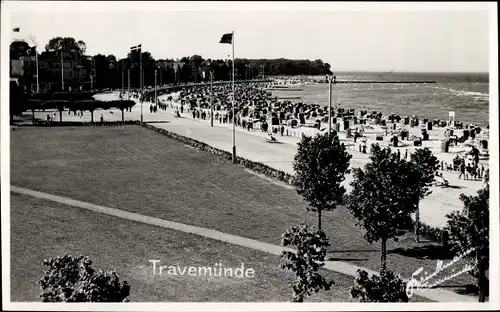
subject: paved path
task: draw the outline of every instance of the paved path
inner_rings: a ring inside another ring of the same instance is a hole
[[[210,127],[210,120],[194,120],[186,111],[181,118],[174,118],[174,109],[170,108],[165,111],[160,110],[156,113],[150,113],[149,109],[150,103],[143,103],[144,122],[152,122],[154,126],[198,140],[225,151],[232,152],[232,124],[221,124],[214,120],[214,128]],[[236,143],[238,156],[254,161],[263,163],[269,166],[294,175],[292,163],[297,149],[298,138],[278,136],[278,140],[284,144],[270,144],[265,142],[265,134],[257,130],[250,132],[236,126]],[[428,195],[420,204],[420,217],[422,222],[428,225],[443,228],[446,224],[446,214],[463,208],[462,202],[458,199],[460,194],[475,195],[482,186],[482,181],[468,181],[457,179],[457,174],[453,172],[443,171],[443,175],[453,187],[449,188],[433,187],[432,194]],[[99,116],[103,114],[104,120],[109,121],[121,120],[121,114],[120,110],[108,111],[96,110],[94,114],[94,121],[99,120]],[[362,167],[369,161],[368,156],[355,150],[351,150],[352,157],[351,162],[351,167]],[[130,112],[125,112],[125,120],[140,120],[141,103],[137,103]],[[90,113],[85,111],[85,116],[81,118],[73,115],[63,114],[63,120],[70,121],[90,121]],[[116,95],[111,94],[96,94],[95,98],[101,100],[109,100],[116,99]],[[349,184],[352,180],[352,175],[347,175],[344,184],[347,191],[352,190]],[[42,118],[49,112],[35,112],[36,117]]]
[[[92,211],[124,219],[175,230],[200,236],[268,253],[279,256],[284,250],[293,251],[293,249],[283,247],[217,231],[207,228],[200,227],[174,222],[117,209],[93,204],[68,198],[32,190],[11,185],[11,192],[34,197],[78,208]],[[429,289],[427,290],[415,290],[415,295],[421,296],[437,302],[477,302],[476,297],[460,295],[453,292],[442,289]],[[329,270],[355,277],[357,269],[362,269],[366,271],[370,274],[378,274],[371,270],[340,261],[326,261],[324,267]]]

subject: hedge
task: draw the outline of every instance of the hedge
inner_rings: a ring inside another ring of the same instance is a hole
[[[21,125],[20,126],[25,127],[36,126],[53,127],[57,127],[80,126],[117,126],[132,125],[136,125],[140,124],[140,121],[117,121],[91,122],[77,122],[73,121],[73,122],[69,121],[63,122],[54,121],[50,122],[43,120],[36,120],[33,124],[29,124]]]
[[[419,226],[421,236],[433,241],[441,243],[444,247],[448,245],[448,231],[444,229],[442,229],[435,227],[430,226],[420,222],[420,228]],[[415,226],[415,221],[412,221],[412,226],[414,227]],[[409,231],[413,231],[414,228],[408,229]]]

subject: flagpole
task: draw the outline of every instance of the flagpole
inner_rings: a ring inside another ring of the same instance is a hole
[[[214,112],[213,111],[213,71],[211,68],[210,73],[210,100],[211,118],[211,127],[213,127]]]
[[[64,76],[63,63],[64,65],[63,60],[63,51],[61,48],[61,73],[62,87],[62,91],[64,91],[65,90],[64,85]]]
[[[233,95],[232,102],[232,108],[233,136],[233,152],[232,159],[233,163],[236,163],[236,155],[235,134],[235,87],[234,83],[235,74],[234,53],[234,30],[232,33],[232,85],[232,91]]]
[[[91,60],[91,69],[90,76],[91,90],[93,90],[93,83],[94,67],[94,58],[92,55]]]
[[[155,86],[154,93],[155,103],[155,107],[157,104],[157,70],[156,68],[154,73],[155,75]]]
[[[38,57],[37,48],[35,45],[35,53],[36,69],[36,73],[37,77],[36,79],[37,89],[37,93],[39,93],[39,70]]]
[[[143,77],[142,70],[143,72],[142,65],[142,43],[139,51],[140,55],[140,82],[139,95],[141,103],[141,124],[143,121],[143,104],[142,93],[143,81]]]
[[[124,60],[122,60],[122,83],[121,98],[123,101],[124,93],[124,78],[125,80],[124,75],[125,74],[124,67]]]

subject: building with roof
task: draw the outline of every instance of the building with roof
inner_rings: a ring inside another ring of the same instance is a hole
[[[60,51],[45,51],[37,55],[36,47],[31,47],[25,40],[15,39],[10,46],[10,77],[17,79],[19,85],[23,87],[26,92],[36,92],[37,65],[36,62],[38,56],[38,81],[41,92],[46,92],[50,90],[62,90],[62,82],[64,79],[64,89],[69,91],[69,88],[79,88],[84,84],[90,83],[89,71],[85,65],[87,60],[85,56],[79,59],[75,53],[67,52],[62,52],[62,59]]]

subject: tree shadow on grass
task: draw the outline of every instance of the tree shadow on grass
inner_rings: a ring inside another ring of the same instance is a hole
[[[368,249],[362,250],[364,249],[352,250],[339,250],[327,249],[328,253],[370,253],[374,252],[376,253],[380,253],[380,250],[378,249]]]
[[[364,258],[345,258],[339,257],[341,258],[336,257],[332,257],[327,259],[329,261],[341,261],[345,262],[354,261],[368,261],[368,259]]]
[[[452,288],[455,293],[462,295],[467,295],[478,296],[479,294],[478,290],[477,285],[471,284],[468,284],[464,285],[440,285],[435,288],[440,288],[444,289],[449,288],[447,289]],[[485,296],[489,296],[489,287],[485,289],[486,293]]]
[[[146,121],[144,122],[150,124],[161,123],[170,123],[170,121],[165,121],[167,120],[161,121],[156,120],[154,121]]]
[[[277,141],[274,142],[266,141],[267,143],[272,144],[285,144],[285,142]]]
[[[456,189],[462,189],[465,187],[454,185],[450,185],[446,186],[436,186],[443,189],[449,189],[447,188]]]
[[[440,245],[427,245],[423,246],[409,248],[398,248],[394,249],[389,252],[391,254],[397,254],[409,257],[420,259],[443,260],[448,260],[452,259],[455,255],[448,249]]]
[[[463,287],[459,287],[454,291],[457,292],[458,294],[465,295],[473,295],[477,296],[479,295],[479,291],[478,290],[477,285],[469,284],[465,285],[461,286]],[[485,290],[485,296],[489,296],[489,288],[488,286]]]

